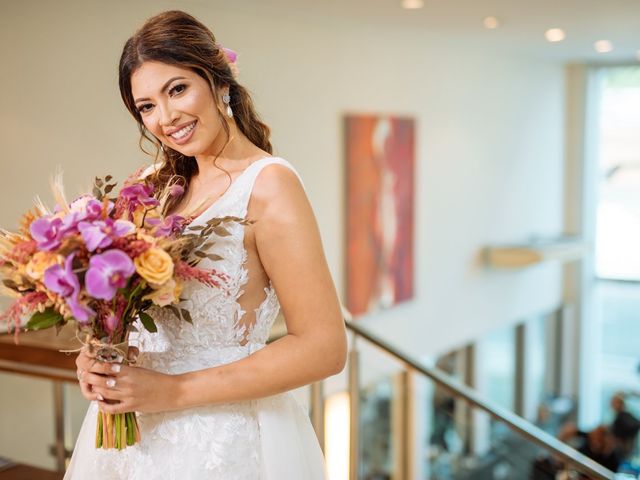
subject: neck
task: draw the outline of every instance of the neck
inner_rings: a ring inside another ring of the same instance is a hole
[[[227,144],[227,136],[226,131],[222,130],[213,145],[211,150],[195,156],[198,166],[198,176],[202,178],[213,177],[217,176],[221,174],[221,168],[229,171],[242,170],[257,159],[267,154],[251,142],[238,128],[234,121],[230,122],[229,142]]]

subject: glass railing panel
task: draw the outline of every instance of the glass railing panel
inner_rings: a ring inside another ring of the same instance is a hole
[[[333,480],[343,478],[369,480],[404,480],[415,479],[444,480],[557,479],[584,478],[606,479],[614,476],[586,457],[574,452],[565,444],[505,409],[485,402],[477,393],[460,384],[457,380],[429,367],[429,372],[436,372],[436,379],[430,378],[409,362],[401,361],[359,336],[356,342],[357,357],[352,357],[358,368],[351,367],[352,375],[357,375],[357,389],[352,389],[352,395],[358,396],[350,414],[358,427],[349,442],[356,443],[355,458],[351,458],[352,475],[343,477],[329,477]],[[586,444],[578,446],[606,464],[608,446],[598,453],[598,439],[593,438],[590,446]],[[456,391],[452,392],[441,384],[450,382]],[[494,415],[487,413],[487,407]]]

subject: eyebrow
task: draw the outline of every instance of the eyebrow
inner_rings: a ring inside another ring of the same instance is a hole
[[[165,91],[172,82],[179,79],[186,79],[186,77],[178,76],[170,79],[164,84],[160,91],[160,93],[164,93]],[[149,98],[145,97],[143,98],[139,98],[134,100],[135,104],[141,101],[151,100]]]

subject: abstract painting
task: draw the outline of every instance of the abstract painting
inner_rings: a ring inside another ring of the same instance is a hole
[[[414,231],[415,121],[410,118],[368,115],[349,115],[345,118],[346,176],[346,266],[347,308],[354,317],[385,309],[412,298],[414,289],[414,260],[413,255]]]

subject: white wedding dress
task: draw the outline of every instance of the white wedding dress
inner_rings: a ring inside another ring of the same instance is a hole
[[[138,414],[141,436],[140,443],[120,451],[95,448],[97,402],[90,403],[64,480],[318,480],[326,478],[324,458],[307,413],[290,391],[264,398],[155,414]],[[230,280],[225,288],[209,288],[193,281],[185,283],[182,297],[186,299],[181,306],[191,312],[194,325],[181,321],[165,309],[153,308],[149,312],[156,320],[159,332],[152,334],[141,328],[137,339],[141,352],[138,363],[143,367],[170,374],[175,374],[202,369],[239,360],[264,347],[280,306],[272,284],[265,288],[265,300],[254,310],[255,318],[248,327],[239,323],[246,313],[238,301],[250,277],[245,265],[247,253],[243,243],[244,226],[231,223],[229,237],[218,237],[210,251],[218,253],[224,259],[216,261],[205,259],[198,266],[218,269],[229,275]],[[238,176],[223,195],[193,221],[191,225],[204,225],[210,218],[228,215],[244,217],[255,179],[265,166],[276,163],[295,170],[287,160],[276,157],[267,157],[253,163]]]

